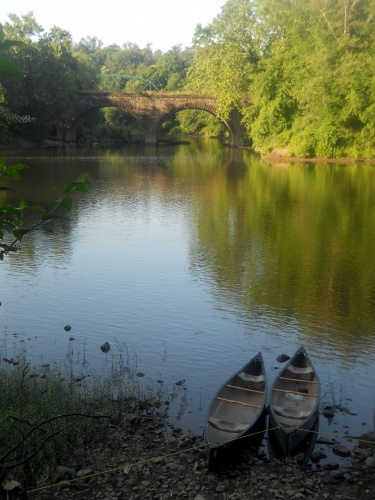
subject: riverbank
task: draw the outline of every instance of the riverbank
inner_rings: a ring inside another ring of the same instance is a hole
[[[265,155],[261,155],[261,160],[271,163],[301,163],[305,162],[312,163],[324,163],[347,164],[358,163],[371,164],[375,164],[375,158],[316,158],[294,157],[288,156],[288,148],[278,148],[280,149],[275,149],[270,153]]]
[[[364,486],[364,482],[375,478],[375,468],[364,468],[364,461],[353,453],[353,468],[342,470],[334,463],[321,469],[312,470],[311,465],[298,465],[296,459],[265,459],[264,450],[246,452],[241,463],[231,465],[216,472],[209,472],[203,442],[201,436],[183,435],[178,427],[170,430],[170,439],[165,438],[166,423],[164,419],[129,414],[120,417],[117,423],[112,422],[112,433],[104,443],[98,440],[87,454],[81,468],[77,470],[66,464],[54,473],[55,484],[50,488],[43,486],[28,492],[30,499],[51,499],[70,500],[74,498],[85,500],[98,498],[107,500],[124,499],[130,500],[179,498],[193,500],[237,500],[254,498],[275,499],[289,499],[328,498],[332,500],[347,500],[356,498],[359,489],[363,487],[359,499],[366,500],[375,499],[375,483]],[[59,485],[55,483],[60,480],[66,480]]]

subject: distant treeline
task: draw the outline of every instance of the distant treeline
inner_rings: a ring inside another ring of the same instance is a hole
[[[45,32],[31,13],[21,17],[11,14],[3,26],[6,38],[24,41],[24,46],[11,48],[5,55],[13,58],[24,70],[24,79],[2,78],[0,89],[1,113],[8,118],[0,123],[0,140],[4,143],[20,137],[36,140],[46,137],[53,131],[54,115],[73,100],[78,90],[97,90],[139,92],[156,88],[165,92],[198,92],[217,95],[220,116],[225,119],[234,107],[242,111],[249,144],[264,152],[287,146],[290,155],[305,157],[375,157],[375,0],[227,0],[218,16],[206,27],[197,25],[192,47],[173,46],[168,52],[153,51],[151,45],[141,48],[132,43],[106,46],[96,37],[86,37],[74,45],[69,32],[57,27]],[[125,136],[137,127],[118,110],[107,109],[99,111],[81,123],[80,134],[84,136]],[[219,121],[207,113],[196,111],[184,111],[165,124],[165,130],[186,134],[223,135],[226,131]],[[36,120],[22,124],[9,113],[20,116],[28,115]]]

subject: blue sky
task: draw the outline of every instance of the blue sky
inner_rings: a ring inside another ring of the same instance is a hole
[[[0,0],[0,24],[8,21],[8,14],[13,13],[20,16],[32,11],[38,23],[47,31],[55,25],[70,32],[75,42],[84,37],[96,35],[106,46],[114,43],[120,45],[128,41],[136,43],[142,48],[148,43],[152,44],[153,50],[159,49],[165,52],[175,45],[181,44],[183,48],[190,45],[197,24],[208,25],[220,12],[226,0],[107,0],[94,2],[85,0],[65,0],[58,2],[48,2],[44,0]]]

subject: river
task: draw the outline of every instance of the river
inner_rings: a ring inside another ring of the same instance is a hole
[[[137,144],[119,148],[73,148],[2,151],[7,163],[27,163],[22,182],[8,182],[16,191],[0,192],[0,204],[24,198],[30,204],[51,205],[52,187],[65,184],[87,171],[90,194],[76,196],[70,219],[56,223],[54,235],[43,229],[26,237],[20,252],[7,256],[0,264],[0,316],[1,358],[15,356],[22,350],[33,361],[62,361],[72,355],[78,364],[84,358],[94,367],[116,352],[116,345],[125,343],[135,354],[137,369],[149,383],[161,378],[169,387],[182,380],[183,400],[171,419],[183,428],[201,433],[207,407],[218,386],[259,351],[263,351],[270,385],[281,365],[275,359],[280,352],[290,355],[303,343],[321,378],[323,403],[339,403],[351,412],[337,412],[333,420],[322,419],[321,429],[330,434],[360,433],[373,429],[375,345],[375,166],[360,164],[287,163],[270,165],[248,150],[229,149],[213,139],[175,146],[145,147]],[[106,356],[99,347],[106,340],[113,346]],[[66,323],[73,327],[69,334],[63,329]]]

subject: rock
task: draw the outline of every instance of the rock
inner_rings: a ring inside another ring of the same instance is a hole
[[[319,437],[317,440],[317,443],[321,444],[334,445],[335,443],[336,442],[332,439],[323,437]]]
[[[352,453],[358,457],[364,458],[365,457],[369,454],[369,451],[366,449],[359,447],[355,447],[352,449]]]
[[[282,363],[290,359],[290,356],[287,355],[283,353],[283,354],[278,355],[276,359],[278,361],[276,362]]]
[[[375,466],[375,457],[367,457],[365,461],[365,466],[368,467],[374,468]]]
[[[339,470],[337,469],[332,471],[331,471],[329,475],[330,478],[336,480],[343,480],[345,478],[343,473]]]
[[[359,441],[359,446],[363,448],[370,448],[375,447],[375,432],[370,431],[361,435]]]
[[[52,481],[55,483],[60,482],[65,480],[69,480],[75,478],[76,473],[75,473],[74,469],[68,468],[70,467],[61,466],[57,466],[54,471],[52,475]]]
[[[305,458],[305,456],[303,452],[301,452],[295,455],[296,462],[300,464],[304,462]]]
[[[12,491],[20,487],[21,485],[20,483],[14,480],[5,480],[2,484],[2,489],[6,491]],[[7,497],[8,499],[8,494]]]
[[[323,414],[326,418],[331,419],[334,417],[335,412],[335,408],[332,406],[325,406],[323,410]]]
[[[132,413],[125,413],[124,416],[124,420],[127,422],[132,423],[136,423],[140,421],[140,419],[139,415]]]
[[[87,483],[87,482],[91,477],[94,473],[94,470],[92,469],[82,469],[77,472],[76,477],[81,479],[83,482]]]
[[[107,342],[106,342],[102,344],[100,348],[102,351],[102,352],[106,353],[109,352],[110,348],[110,344]]]
[[[328,468],[333,469],[337,469],[339,468],[339,464],[337,462],[333,461],[332,461],[327,464]]]
[[[349,456],[350,454],[350,450],[345,446],[339,443],[335,443],[333,447],[333,452],[338,455],[343,456]]]
[[[66,325],[65,327],[64,325],[64,330],[68,332],[70,331],[72,327],[70,325]]]
[[[227,491],[227,487],[228,488],[226,484],[222,483],[220,483],[216,488],[216,490],[215,491],[219,493],[225,493],[223,492]]]

